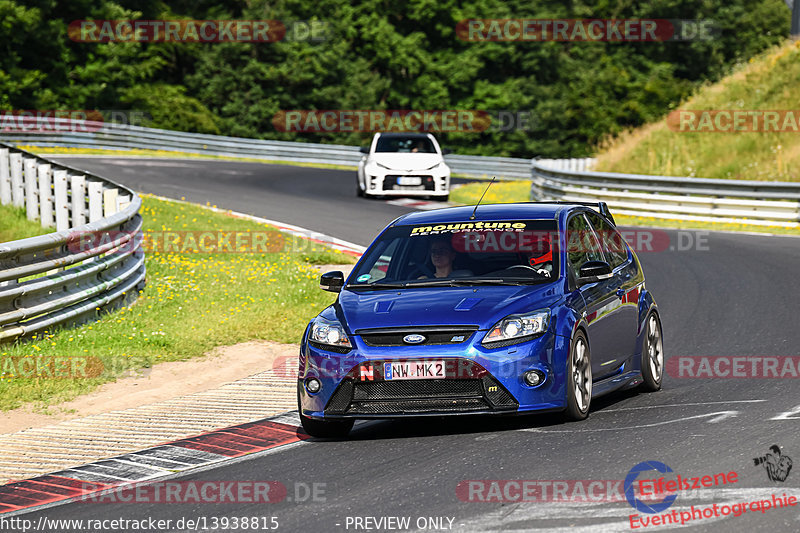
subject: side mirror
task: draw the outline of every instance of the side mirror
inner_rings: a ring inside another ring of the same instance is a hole
[[[332,271],[322,274],[320,281],[320,288],[327,291],[340,293],[344,283],[344,274],[340,271]]]
[[[452,150],[451,149],[443,148],[442,150],[442,154],[445,155],[451,154],[452,152]]]
[[[612,270],[609,264],[603,261],[588,261],[581,266],[579,270],[579,275],[577,281],[578,285],[581,285],[611,278],[612,276]]]
[[[368,147],[362,147],[364,146],[360,147],[359,151],[364,154],[369,154],[370,148]]]

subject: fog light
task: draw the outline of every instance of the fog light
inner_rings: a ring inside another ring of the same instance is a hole
[[[305,386],[308,392],[313,394],[319,392],[321,388],[321,382],[315,378],[310,378],[306,380]]]
[[[545,377],[541,371],[536,370],[532,370],[527,372],[522,376],[526,384],[530,386],[536,386],[540,384],[544,381]]]

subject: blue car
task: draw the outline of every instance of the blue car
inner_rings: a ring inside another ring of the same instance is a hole
[[[511,414],[561,410],[568,421],[587,418],[592,399],[616,390],[638,387],[646,391],[660,390],[664,363],[661,324],[655,300],[646,287],[640,261],[617,230],[606,204],[548,203],[521,203],[447,208],[404,215],[387,226],[364,253],[346,280],[341,271],[324,273],[320,282],[322,289],[338,293],[338,299],[308,324],[301,343],[298,388],[299,412],[304,430],[313,437],[339,437],[347,435],[355,420],[459,414]]]

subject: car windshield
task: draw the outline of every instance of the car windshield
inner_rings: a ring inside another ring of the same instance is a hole
[[[527,220],[483,221],[477,220],[468,222],[397,226],[389,229],[369,248],[349,279],[348,288],[388,288],[437,286],[537,284],[551,282],[558,277],[557,228],[555,220]]]
[[[423,153],[437,153],[433,143],[428,137],[422,136],[380,136],[378,140],[375,152]]]

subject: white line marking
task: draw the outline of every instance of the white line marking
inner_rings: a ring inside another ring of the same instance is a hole
[[[626,407],[615,409],[604,409],[592,414],[598,414],[612,412],[631,410],[652,409],[666,407],[700,406],[719,404],[724,404],[726,405],[734,403],[751,403],[764,402],[767,400],[740,400],[736,401],[732,400],[730,401],[708,402],[673,404],[654,405],[652,406]]]
[[[713,423],[720,420],[719,416],[729,417],[738,415],[738,411],[722,411],[718,412],[697,415],[659,422],[631,426],[607,428],[581,429],[561,430],[547,430],[539,428],[529,428],[518,430],[520,431],[544,433],[564,433],[587,432],[616,431],[630,429],[638,429],[658,426],[707,417],[717,417],[707,422]]]
[[[800,417],[792,416],[793,415],[800,414],[800,405],[794,407],[789,411],[781,413],[774,417],[770,418],[770,420],[800,420]]]

